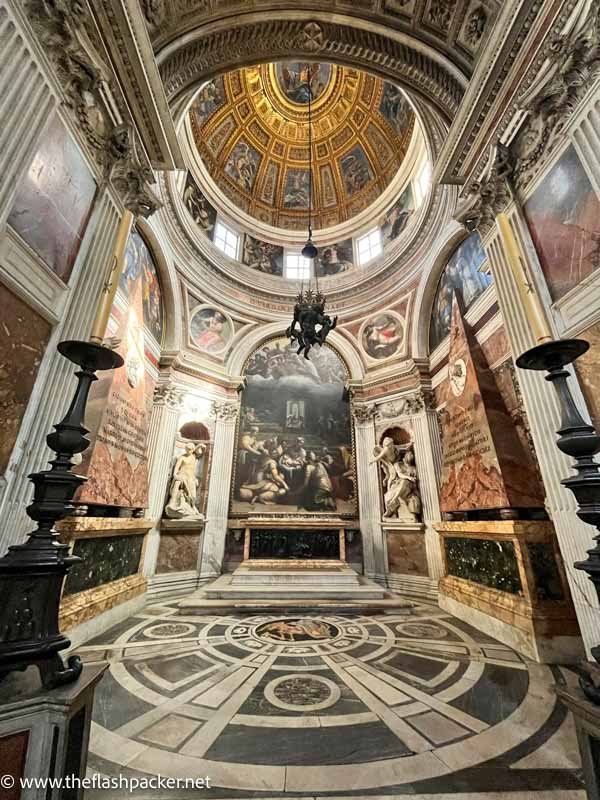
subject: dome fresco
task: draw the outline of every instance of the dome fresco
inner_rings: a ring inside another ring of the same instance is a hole
[[[396,175],[405,157],[415,125],[415,115],[403,92],[397,87],[374,76],[354,69],[318,62],[279,62],[237,70],[217,78],[201,88],[190,109],[190,123],[198,153],[219,190],[238,208],[268,225],[299,231],[306,227],[309,202],[308,99],[312,92],[314,182],[313,187],[314,229],[329,228],[352,218],[376,201]]]

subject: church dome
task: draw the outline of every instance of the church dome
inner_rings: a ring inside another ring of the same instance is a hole
[[[277,62],[240,69],[223,75],[204,85],[195,97],[189,112],[189,123],[197,152],[211,180],[234,207],[266,225],[295,231],[306,229],[309,200],[308,101],[312,89],[313,148],[314,173],[313,188],[313,226],[316,230],[334,227],[355,217],[374,203],[391,183],[402,165],[415,129],[415,114],[404,93],[396,86],[359,70],[329,63]]]

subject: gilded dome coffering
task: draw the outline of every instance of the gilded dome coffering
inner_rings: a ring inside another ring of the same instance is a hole
[[[307,222],[309,187],[308,156],[308,86],[312,88],[314,181],[313,188],[314,228],[329,228],[352,218],[376,201],[397,173],[405,157],[415,125],[415,115],[403,92],[397,87],[374,76],[355,69],[324,63],[278,62],[238,70],[219,77],[203,86],[193,102],[190,112],[190,122],[197,150],[212,180],[234,205],[258,220],[272,226],[294,230],[305,229]]]

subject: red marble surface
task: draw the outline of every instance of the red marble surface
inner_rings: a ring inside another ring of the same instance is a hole
[[[149,378],[144,369],[143,318],[141,284],[132,292],[128,312],[118,318],[116,331],[108,331],[122,340],[119,351],[125,360],[125,367],[105,373],[92,387],[85,424],[91,431],[91,445],[86,452],[80,471],[89,478],[76,498],[80,503],[110,505],[131,508],[148,507],[148,493],[147,439],[149,420],[148,394],[152,387],[148,385]],[[131,380],[137,365],[136,378]]]
[[[441,500],[441,508],[443,512],[508,508],[527,508],[543,506],[543,497],[537,478],[528,461],[512,420],[475,337],[466,329],[456,297],[453,302],[449,363],[450,378],[447,389],[447,403],[443,420],[443,462]],[[462,365],[463,382],[456,375],[457,365]]]
[[[18,800],[22,795],[18,780],[24,776],[24,772],[30,731],[26,730],[0,737],[0,775],[9,776],[14,779],[14,785],[9,787],[4,785],[0,786],[0,800]]]
[[[0,307],[2,311],[0,325],[0,474],[4,474],[9,462],[27,406],[51,332],[51,325],[7,288],[0,283]]]

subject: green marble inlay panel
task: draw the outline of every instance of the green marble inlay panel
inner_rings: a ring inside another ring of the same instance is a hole
[[[144,534],[127,536],[104,537],[89,539],[78,539],[75,543],[73,553],[84,560],[72,567],[68,574],[64,591],[65,595],[73,594],[102,585],[138,573],[144,538]]]
[[[560,575],[553,546],[548,541],[539,543],[528,543],[527,547],[531,565],[535,580],[537,597],[541,600],[550,600],[561,601],[565,599]]]
[[[522,588],[514,546],[513,542],[497,541],[485,539],[457,538],[444,538],[448,571],[450,575],[484,585],[491,588],[517,595],[522,595]]]

